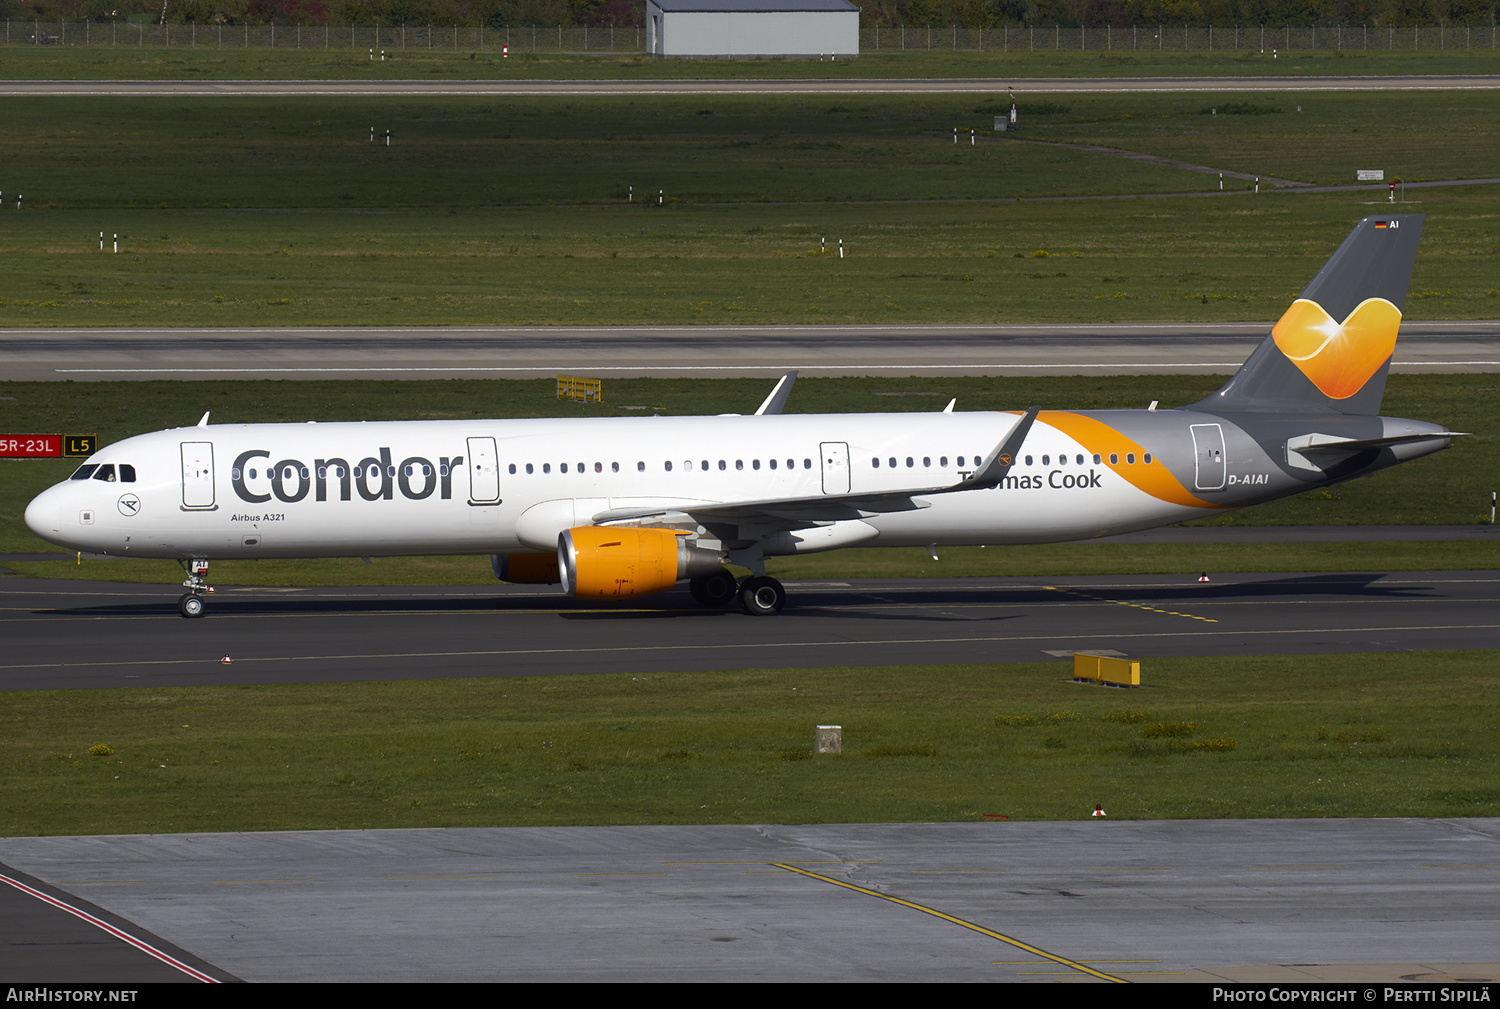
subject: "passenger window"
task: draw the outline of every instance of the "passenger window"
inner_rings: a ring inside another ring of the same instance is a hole
[[[1101,463],[1101,454],[1096,453],[1092,457],[1093,462],[1096,466]]]
[[[543,463],[542,468],[543,474],[550,474],[550,463]]]
[[[1115,453],[1110,453],[1109,460],[1111,465],[1117,465],[1119,461],[1119,456]]]
[[[664,463],[666,472],[671,472],[672,468],[672,462],[669,460]]]
[[[1149,465],[1152,461],[1152,457],[1150,453],[1146,453],[1143,458],[1143,462]]]
[[[736,471],[742,471],[744,467],[743,460],[736,459]]]
[[[639,472],[645,472],[645,465],[644,461],[638,461],[637,468]]]
[[[528,475],[534,474],[534,468],[533,464],[529,463],[525,465],[525,470]]]
[[[134,465],[124,464],[119,465],[120,482],[130,482],[132,483],[136,481],[136,474]]]
[[[1126,459],[1127,457],[1127,463],[1133,465],[1135,462],[1136,458],[1134,453],[1128,453]]]
[[[804,458],[804,469],[810,470],[812,465],[810,458]]]
[[[914,468],[914,457],[906,457],[906,464],[907,468]]]
[[[878,457],[874,457],[876,458],[872,458],[872,467],[878,469],[880,466],[880,461]]]
[[[931,466],[931,461],[930,457],[923,457],[923,464],[924,468]]]
[[[775,470],[778,468],[778,464],[777,460],[773,458],[774,459],[769,460],[769,465],[770,469]]]
[[[965,464],[965,456],[959,456],[956,460],[956,465],[959,467],[963,467]]]
[[[1033,465],[1033,458],[1030,454],[1025,457],[1025,465],[1029,466]]]
[[[752,461],[752,469],[756,471],[760,470],[760,460],[756,459]]]
[[[515,475],[517,472],[517,468],[516,464],[509,464],[508,471],[511,475]]]
[[[565,474],[569,471],[567,462],[560,464],[560,472]]]

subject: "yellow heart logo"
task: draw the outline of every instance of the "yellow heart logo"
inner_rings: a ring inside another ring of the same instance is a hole
[[[1272,335],[1278,348],[1323,393],[1333,399],[1345,399],[1357,393],[1393,354],[1402,313],[1390,302],[1381,298],[1370,298],[1358,305],[1342,323],[1337,322],[1319,305],[1307,299],[1297,299],[1273,328]]]

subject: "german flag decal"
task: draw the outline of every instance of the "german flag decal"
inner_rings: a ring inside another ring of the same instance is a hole
[[[1272,335],[1278,348],[1324,395],[1334,399],[1345,399],[1357,393],[1393,354],[1401,315],[1394,304],[1382,298],[1370,298],[1358,305],[1342,323],[1337,322],[1319,305],[1307,299],[1297,299],[1272,329]]]

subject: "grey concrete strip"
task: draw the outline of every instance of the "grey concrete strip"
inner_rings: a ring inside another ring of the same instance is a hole
[[[1062,93],[1252,92],[1500,90],[1500,76],[1494,75],[1307,77],[1297,76],[1106,78],[833,79],[612,80],[346,81],[87,81],[69,80],[0,82],[0,96],[302,96],[451,96],[455,95],[520,96],[823,95],[881,94],[1002,93],[1012,87],[1019,95]]]
[[[1223,574],[1213,570],[1205,583],[1197,565],[1179,574],[1094,577],[787,580],[788,606],[772,620],[696,605],[683,589],[612,607],[576,600],[542,587],[501,585],[314,588],[221,587],[201,621],[177,616],[175,586],[0,578],[0,691],[436,679],[722,670],[1060,661],[1081,650],[1109,649],[1140,658],[1493,649],[1500,638],[1500,573],[1492,571]],[[488,565],[476,557],[475,577]]]
[[[1086,802],[1079,822],[512,828],[30,838],[0,839],[0,859],[115,913],[250,981],[1060,981],[1088,977],[1059,959],[1132,981],[1201,980],[1250,972],[1322,980],[1396,982],[1404,973],[1452,970],[1494,979],[1500,971],[1500,820],[1235,820],[1136,821],[1089,818]],[[774,867],[779,862],[907,902],[900,904]],[[1003,789],[974,802],[1001,811]],[[1130,810],[1098,795],[1107,812],[1127,817]]]
[[[3,379],[17,381],[110,381],[223,378],[533,378],[575,373],[604,378],[634,376],[771,377],[796,368],[805,376],[860,375],[1041,375],[1234,372],[1269,332],[1273,321],[1230,323],[1187,323],[768,326],[357,327],[58,329],[0,330]],[[1500,372],[1500,321],[1474,320],[1405,322],[1393,365],[1395,372]]]

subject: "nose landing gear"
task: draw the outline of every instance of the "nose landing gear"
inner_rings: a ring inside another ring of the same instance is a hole
[[[179,562],[189,575],[182,585],[189,590],[178,599],[179,613],[185,618],[198,618],[204,615],[206,603],[206,596],[214,591],[212,587],[206,584],[203,577],[208,572],[208,561],[200,559]]]

